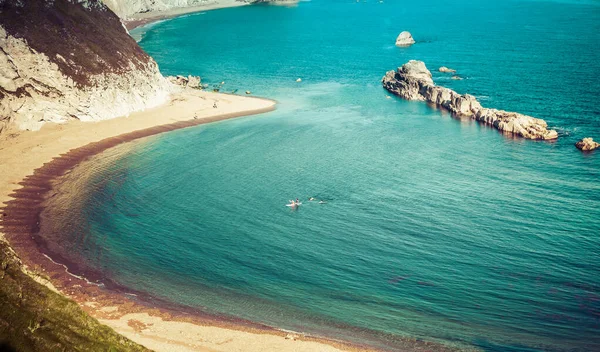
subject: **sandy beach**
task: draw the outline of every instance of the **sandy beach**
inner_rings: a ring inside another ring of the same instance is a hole
[[[143,13],[138,13],[131,16],[126,20],[124,22],[128,30],[159,20],[171,18],[197,12],[233,7],[245,6],[250,4],[249,2],[237,0],[212,0],[200,5],[180,8],[175,8],[163,11],[154,11]]]
[[[227,317],[223,318],[182,313],[175,310],[159,309],[151,304],[131,300],[121,294],[100,288],[84,279],[69,274],[64,266],[41,254],[29,233],[34,233],[38,225],[41,203],[51,189],[52,180],[91,156],[118,144],[172,130],[235,117],[267,112],[274,109],[275,102],[271,100],[207,92],[190,89],[174,95],[169,103],[153,109],[110,120],[98,122],[72,122],[64,124],[47,124],[39,131],[23,131],[4,134],[0,142],[0,200],[4,205],[2,238],[6,237],[15,251],[35,276],[36,280],[74,300],[88,313],[132,340],[156,351],[321,351],[368,350],[364,348],[285,332],[250,322]],[[219,108],[212,107],[216,101]]]

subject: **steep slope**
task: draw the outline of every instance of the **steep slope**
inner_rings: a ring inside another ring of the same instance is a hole
[[[95,319],[88,315],[74,302],[38,283],[24,272],[20,261],[14,254],[6,242],[0,241],[0,351],[138,351],[147,351],[147,349],[119,335],[108,327],[101,324]]]
[[[0,0],[0,132],[13,123],[19,129],[39,129],[45,121],[60,122],[72,119],[88,121],[108,119],[158,105],[167,100],[171,85],[162,77],[154,60],[145,53],[126,32],[119,18],[99,0]]]

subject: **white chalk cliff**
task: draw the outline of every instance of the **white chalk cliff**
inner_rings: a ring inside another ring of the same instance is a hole
[[[160,73],[154,60],[145,53],[126,32],[117,16],[98,0],[39,0],[17,1],[0,0],[0,133],[8,127],[33,130],[39,129],[44,122],[60,122],[71,120],[93,121],[113,118],[162,104],[166,101],[173,87]]]
[[[130,19],[136,15],[151,12],[159,13],[165,11],[180,9],[197,6],[213,4],[218,1],[212,0],[103,0],[106,5],[120,17],[125,20]],[[261,3],[288,4],[295,3],[299,0],[217,0],[221,3],[228,3],[239,2],[240,4],[247,3]]]
[[[387,72],[382,81],[384,88],[396,95],[408,100],[416,100],[425,101],[443,107],[457,115],[470,117],[474,119],[491,125],[501,131],[509,132],[530,139],[542,139],[546,140],[555,139],[559,136],[556,131],[547,129],[547,124],[544,120],[517,113],[482,107],[474,96],[467,94],[461,95],[450,89],[435,85],[430,72],[422,61],[412,60],[395,70]]]
[[[204,0],[103,0],[105,4],[121,18],[127,18],[133,14],[158,11],[165,11],[177,8],[182,8],[210,3],[212,1]]]

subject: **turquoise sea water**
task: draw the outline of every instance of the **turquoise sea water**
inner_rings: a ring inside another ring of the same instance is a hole
[[[581,153],[572,144],[587,135],[600,140],[600,108],[596,100],[600,85],[600,3],[596,1],[495,1],[363,2],[314,0],[294,7],[260,6],[227,9],[191,15],[136,30],[141,46],[157,60],[164,74],[195,74],[211,85],[225,81],[224,91],[245,90],[279,101],[276,112],[172,132],[105,153],[103,162],[94,159],[79,168],[89,174],[77,188],[87,189],[61,211],[48,238],[61,238],[52,251],[79,264],[78,271],[94,269],[103,279],[172,302],[269,324],[277,327],[388,346],[398,337],[413,337],[464,346],[473,345],[491,351],[570,350],[600,350],[600,153]],[[542,117],[561,133],[558,142],[541,142],[510,138],[473,121],[456,119],[423,103],[389,99],[379,83],[383,74],[413,58],[425,61],[438,84],[477,96],[483,105]],[[402,30],[410,30],[418,43],[408,48],[395,48],[394,39]],[[436,70],[440,65],[456,69],[465,80],[455,82]],[[283,205],[297,196],[304,205],[295,211]],[[327,200],[326,205],[307,201],[309,196]]]

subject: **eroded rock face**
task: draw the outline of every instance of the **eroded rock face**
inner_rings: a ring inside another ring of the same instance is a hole
[[[187,77],[179,75],[175,76],[167,76],[166,78],[173,84],[184,87],[196,88],[200,87],[201,79],[199,76],[194,76],[190,75]]]
[[[590,151],[596,149],[600,147],[600,143],[595,142],[592,138],[583,138],[582,140],[578,141],[575,145],[577,148],[583,151]]]
[[[396,95],[408,100],[415,100],[426,101],[445,108],[457,115],[470,117],[478,121],[490,124],[499,130],[509,132],[530,139],[555,139],[559,136],[555,130],[548,130],[544,120],[517,113],[494,109],[483,108],[474,96],[467,94],[461,95],[450,89],[435,85],[430,72],[422,61],[411,60],[395,71],[388,71],[382,80],[384,88]]]
[[[415,41],[412,36],[410,32],[406,31],[402,31],[399,35],[396,40],[396,46],[409,46],[415,43]]]
[[[29,1],[0,1],[0,132],[9,124],[21,129],[37,130],[46,122],[61,122],[73,119],[88,121],[102,120],[126,115],[132,112],[159,105],[166,101],[173,88],[161,75],[154,60],[148,56],[126,32],[117,16],[98,0],[35,0]]]

